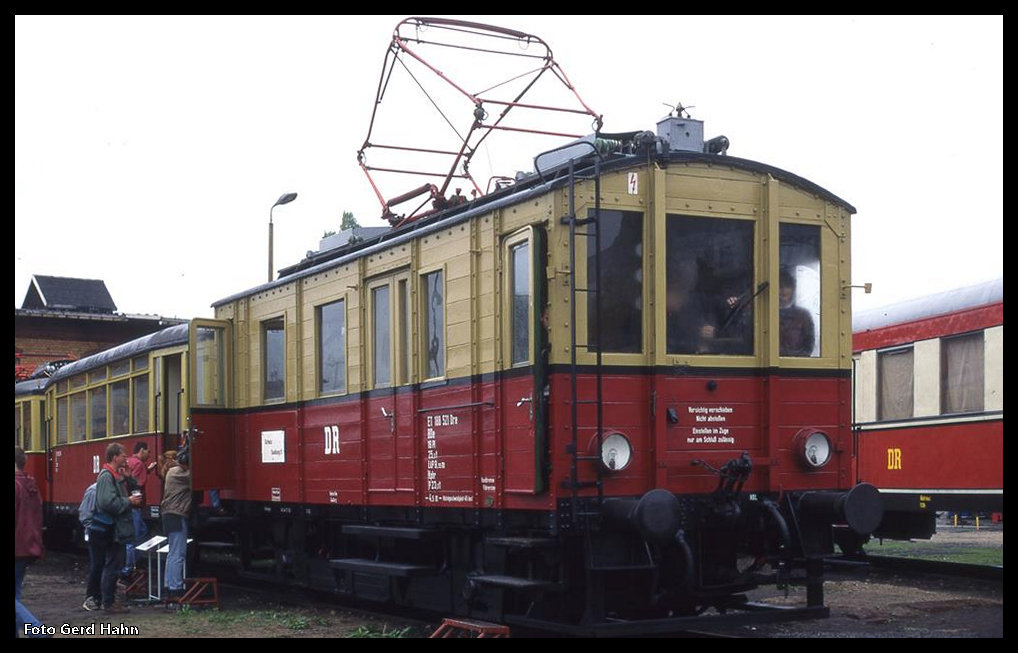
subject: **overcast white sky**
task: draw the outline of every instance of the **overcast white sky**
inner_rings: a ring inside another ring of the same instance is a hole
[[[298,192],[298,200],[274,210],[276,269],[298,261],[349,209],[364,226],[379,225],[380,207],[355,158],[364,139],[386,49],[400,16],[250,17],[15,17],[15,307],[21,306],[32,274],[104,279],[120,311],[184,317],[211,316],[211,302],[266,281],[268,210],[283,192]],[[662,103],[693,105],[692,116],[705,121],[706,137],[725,134],[732,142],[729,154],[778,166],[823,186],[855,206],[853,281],[874,283],[873,295],[853,294],[857,310],[1002,276],[1002,151],[1003,17],[456,16],[534,33],[545,40],[587,104],[604,116],[606,132],[648,129],[669,110]],[[495,174],[530,167],[533,151],[496,150],[494,143],[474,160],[474,176],[487,180],[486,162],[508,161]],[[405,121],[412,126],[416,116],[408,106]]]

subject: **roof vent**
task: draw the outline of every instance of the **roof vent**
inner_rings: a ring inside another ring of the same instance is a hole
[[[679,151],[704,152],[703,122],[686,117],[668,116],[657,123],[657,135],[668,143],[671,151]]]

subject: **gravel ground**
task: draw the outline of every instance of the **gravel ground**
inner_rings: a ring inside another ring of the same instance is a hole
[[[743,636],[801,638],[806,637],[835,638],[944,638],[1003,637],[1003,586],[998,582],[958,577],[902,575],[880,570],[859,569],[853,572],[830,574],[825,586],[825,599],[831,613],[829,619],[785,623],[735,629],[728,634]],[[982,530],[942,528],[930,542],[919,542],[918,546],[935,547],[939,550],[977,546],[1003,549],[1003,527]],[[875,542],[866,548],[877,556],[881,554],[880,547]],[[797,598],[802,601],[803,592]]]
[[[298,592],[263,592],[221,586],[222,611],[176,611],[156,606],[137,606],[128,614],[114,620],[81,608],[84,592],[84,557],[52,552],[45,561],[30,567],[24,586],[24,601],[44,623],[56,626],[56,637],[80,636],[60,632],[60,626],[95,627],[97,637],[103,624],[138,628],[123,634],[145,637],[331,637],[398,635],[414,637],[425,636],[435,624],[381,618],[348,610],[326,602],[318,602]],[[831,615],[828,619],[739,627],[718,634],[744,637],[815,638],[958,637],[1003,637],[1003,589],[1000,583],[961,578],[896,576],[885,571],[858,569],[850,573],[830,576],[824,588]],[[933,538],[939,547],[1003,546],[1003,530],[944,530]],[[782,603],[785,599],[774,597],[774,588],[767,588],[752,599]],[[793,588],[786,602],[804,604],[803,588]]]

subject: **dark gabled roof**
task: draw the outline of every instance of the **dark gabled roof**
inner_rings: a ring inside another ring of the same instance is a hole
[[[57,311],[69,311],[110,314],[116,312],[117,308],[103,281],[95,280],[34,275],[22,306],[23,309],[43,309]]]

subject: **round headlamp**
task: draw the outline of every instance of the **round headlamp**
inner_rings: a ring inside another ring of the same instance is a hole
[[[628,439],[623,435],[619,433],[613,433],[603,438],[600,452],[602,465],[609,471],[619,471],[625,469],[629,464],[632,458],[632,447]]]
[[[814,429],[804,429],[796,435],[794,446],[802,464],[808,469],[819,469],[826,465],[832,457],[833,449],[830,439],[825,432]]]

